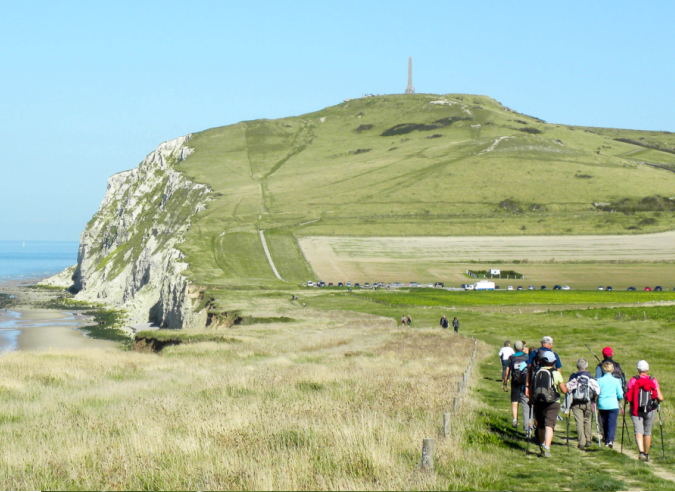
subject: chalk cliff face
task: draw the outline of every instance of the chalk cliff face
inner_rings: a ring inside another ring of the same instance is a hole
[[[74,288],[78,290],[77,299],[102,302],[123,308],[128,312],[128,325],[152,322],[166,328],[183,328],[205,325],[205,313],[199,314],[193,310],[196,300],[187,278],[181,274],[188,265],[183,261],[183,255],[175,246],[182,241],[193,216],[204,209],[211,193],[207,186],[193,183],[175,169],[175,165],[188,157],[191,152],[188,135],[164,143],[146,157],[136,169],[117,174],[109,178],[106,194],[98,210],[81,235],[77,266],[73,274]]]

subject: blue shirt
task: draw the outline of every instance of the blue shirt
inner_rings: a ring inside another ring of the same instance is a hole
[[[529,353],[528,366],[532,364],[537,354],[538,350],[535,350]],[[559,370],[562,366],[560,359],[557,353],[553,352],[556,358],[555,366],[554,367]],[[551,349],[544,347],[542,347],[544,351],[551,351]]]
[[[621,385],[621,381],[613,376],[611,373],[607,373],[597,380],[600,390],[600,394],[598,398],[598,409],[603,410],[613,410],[619,408],[619,400],[623,399],[624,394]]]

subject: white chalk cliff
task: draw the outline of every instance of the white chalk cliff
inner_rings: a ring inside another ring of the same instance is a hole
[[[176,164],[186,159],[192,150],[187,144],[190,139],[190,135],[163,143],[143,160],[137,168],[114,175],[108,179],[107,192],[99,208],[81,235],[77,266],[72,276],[77,299],[100,302],[123,309],[127,312],[129,326],[150,322],[162,327],[181,328],[204,325],[206,313],[195,313],[194,308],[195,300],[187,278],[181,274],[187,268],[183,254],[176,247],[184,238],[192,217],[204,209],[211,191],[208,186],[191,182],[175,168]]]

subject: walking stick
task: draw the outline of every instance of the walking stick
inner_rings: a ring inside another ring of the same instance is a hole
[[[594,402],[593,404],[593,414],[595,417],[596,429],[598,441],[598,446],[601,447],[601,439],[600,435],[598,418],[597,409],[597,404],[596,406]]]
[[[663,433],[662,420],[660,408],[660,402],[658,406],[657,404],[657,409],[659,416],[659,421],[661,433],[662,449],[663,457],[665,460],[665,451]]]
[[[570,416],[568,413],[567,418],[567,446],[568,454],[570,449],[569,444],[569,436],[570,420]]]
[[[625,405],[628,401],[624,401],[624,405],[622,409],[621,410],[623,419],[622,426],[622,437],[623,435],[623,429],[625,428],[626,433],[629,444],[629,445],[633,445],[632,441],[628,427],[628,423],[625,420]]]
[[[530,404],[530,410],[529,414],[530,416],[528,424],[527,440],[527,444],[526,455],[529,455],[529,449],[532,431],[533,411],[533,406],[534,405]]]
[[[622,425],[621,447],[621,455],[623,452],[623,445],[624,431],[626,427],[625,418],[625,401],[624,403],[624,407],[622,410],[622,416],[623,420]]]
[[[590,347],[586,344],[585,345],[592,354],[596,359],[598,362],[602,362],[600,360]]]

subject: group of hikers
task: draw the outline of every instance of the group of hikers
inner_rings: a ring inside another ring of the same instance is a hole
[[[525,341],[516,341],[512,349],[510,341],[506,341],[499,352],[502,369],[503,391],[508,392],[508,381],[511,380],[511,396],[512,426],[518,428],[518,405],[522,407],[523,427],[529,444],[532,437],[538,438],[541,454],[547,458],[551,458],[551,445],[557,420],[563,420],[559,415],[561,409],[567,418],[567,444],[569,448],[569,427],[570,413],[574,416],[578,437],[578,448],[584,450],[592,446],[592,421],[594,417],[599,447],[601,436],[604,445],[613,450],[619,414],[622,418],[621,450],[623,451],[623,432],[628,430],[625,411],[628,404],[640,461],[649,461],[652,429],[658,412],[662,432],[660,407],[663,397],[658,381],[649,374],[649,363],[641,359],[637,364],[637,375],[627,380],[620,364],[613,359],[614,353],[611,347],[604,347],[602,361],[591,351],[598,361],[594,374],[588,370],[589,362],[583,358],[578,359],[576,372],[572,373],[566,383],[563,378],[560,358],[553,350],[553,338],[546,336],[541,339],[541,348],[529,350]],[[537,431],[537,436],[532,435],[533,426]]]

